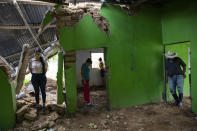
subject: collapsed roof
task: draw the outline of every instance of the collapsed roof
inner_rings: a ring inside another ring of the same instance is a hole
[[[20,57],[20,53],[24,44],[30,44],[32,50],[38,46],[34,40],[32,36],[24,22],[19,13],[13,4],[4,2],[4,3],[0,2],[0,55],[7,60],[7,62],[11,64],[11,66],[16,67],[18,64]],[[35,36],[38,34],[38,30],[40,27],[42,21],[47,11],[52,9],[54,7],[51,5],[38,5],[29,3],[25,3],[21,2],[19,5],[26,20]],[[39,43],[43,48],[43,49],[47,48],[49,42],[53,41],[56,39],[56,35],[55,20],[54,20],[51,26],[42,33],[37,39]]]
[[[68,3],[89,2],[100,2],[98,3],[106,2],[120,4],[128,5],[131,11],[144,4],[148,4],[160,6],[167,2],[171,0],[87,0],[51,0],[29,1],[17,1],[23,15],[24,15],[24,19],[22,18],[20,13],[17,9],[15,5],[13,4],[12,0],[1,0],[0,5],[0,55],[4,60],[2,61],[7,61],[7,64],[13,68],[17,67],[18,65],[23,45],[28,43],[31,47],[31,55],[34,49],[40,45],[44,49],[51,45],[51,42],[56,41],[57,37],[56,20],[54,19],[50,26],[39,35],[38,31],[41,26],[44,17],[47,11],[52,10],[54,5],[59,4],[68,5]],[[105,30],[109,36],[109,26],[106,20],[101,18],[100,15],[98,21],[93,12],[92,16],[94,21],[101,29]],[[29,30],[28,26],[30,27],[31,31]],[[65,23],[60,23],[60,25]],[[33,38],[36,37],[36,41],[35,38]]]

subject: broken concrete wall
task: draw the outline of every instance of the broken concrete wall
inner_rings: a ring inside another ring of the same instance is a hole
[[[103,47],[107,47],[106,63],[109,67],[109,74],[107,78],[109,103],[111,108],[127,107],[135,105],[143,104],[149,102],[153,102],[160,101],[163,89],[163,69],[162,44],[161,21],[160,9],[155,9],[151,7],[147,7],[143,9],[135,16],[131,17],[126,14],[119,6],[115,6],[107,4],[102,7],[101,14],[103,16],[109,21],[110,25],[110,37],[108,38],[105,33],[98,29],[97,25],[95,25],[91,17],[87,16],[82,19],[74,28],[60,28],[60,43],[64,50],[74,50],[89,49]]]
[[[181,1],[177,0],[163,7],[162,23],[163,31],[163,43],[173,43],[186,41],[190,41],[191,43],[191,63],[192,71],[191,69],[192,79],[192,105],[192,109],[196,114],[197,112],[197,86],[197,68],[195,68],[197,65],[197,57],[196,59],[197,54],[196,49],[197,51],[197,38],[195,34],[197,34],[197,27],[196,22],[197,24],[197,19],[196,15],[197,11],[196,5],[197,7],[197,1],[191,0],[183,0]]]
[[[66,7],[59,10],[54,11],[51,15],[56,17],[57,24],[56,22],[57,30],[59,31],[61,27],[70,28],[74,27],[83,17],[87,15],[92,17],[92,18],[94,22],[98,26],[100,30],[104,31],[109,37],[110,33],[110,27],[109,23],[107,19],[100,15],[100,12],[101,4],[88,4],[80,5],[79,3],[79,5],[75,7],[71,6]],[[50,18],[49,16],[48,18]]]
[[[16,105],[13,105],[17,103],[15,103],[15,99],[13,98],[15,93],[12,92],[15,91],[11,86],[5,73],[1,70],[0,71],[0,83],[1,81],[0,88],[0,93],[1,91],[0,100],[0,105],[1,103],[0,112],[0,130],[6,130],[14,127],[15,123],[15,109]]]

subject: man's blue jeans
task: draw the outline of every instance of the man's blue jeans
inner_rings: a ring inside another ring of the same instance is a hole
[[[179,94],[183,94],[183,88],[184,80],[184,76],[182,75],[175,75],[171,77],[170,76],[169,84],[170,88],[170,92],[173,94],[176,94],[176,86],[178,89]]]

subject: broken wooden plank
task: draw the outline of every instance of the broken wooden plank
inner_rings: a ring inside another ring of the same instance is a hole
[[[21,30],[28,29],[28,26],[10,26],[2,25],[1,24],[0,29],[4,29],[15,30]],[[42,26],[30,26],[30,28],[34,29],[38,29]],[[56,28],[56,25],[50,25],[46,28]]]
[[[26,71],[29,61],[30,57],[29,59],[30,48],[29,44],[25,44],[24,46],[23,44],[23,51],[22,51],[19,64],[16,77],[15,82],[16,82],[15,85],[16,94],[19,94],[21,89],[23,85],[23,82],[25,77]]]

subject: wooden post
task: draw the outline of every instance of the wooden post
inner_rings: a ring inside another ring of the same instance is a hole
[[[19,93],[23,85],[23,82],[25,77],[26,71],[29,61],[30,57],[29,59],[30,48],[29,44],[25,44],[24,46],[23,44],[23,48],[22,53],[20,59],[18,68],[16,78],[15,80],[16,84],[15,83],[16,94],[20,94]]]

